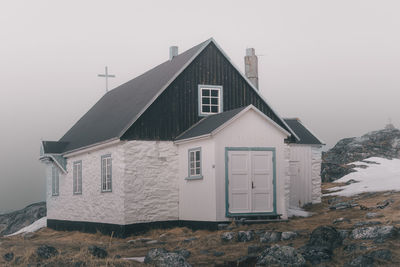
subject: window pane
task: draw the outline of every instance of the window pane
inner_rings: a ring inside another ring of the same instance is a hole
[[[195,175],[195,170],[193,169],[190,170],[190,175]]]
[[[194,152],[190,152],[190,161],[194,161]]]
[[[200,162],[198,160],[196,163],[196,168],[200,168]]]
[[[218,113],[218,106],[211,106],[211,112],[214,113]]]
[[[202,104],[210,104],[210,98],[206,97],[203,97],[202,100]]]
[[[211,90],[211,96],[218,96],[219,94],[219,90]]]
[[[196,160],[200,160],[200,151],[196,151]]]
[[[190,164],[190,168],[194,168],[195,164],[194,166],[194,162],[191,162]]]
[[[216,105],[218,105],[218,98],[211,98],[211,104]]]
[[[210,94],[210,90],[206,89],[202,89],[202,96],[209,96]]]
[[[196,175],[200,175],[200,168],[196,168]]]
[[[202,106],[202,112],[210,112],[210,106]]]

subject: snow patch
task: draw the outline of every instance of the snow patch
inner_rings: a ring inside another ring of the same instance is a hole
[[[42,228],[47,227],[47,217],[42,217],[42,218],[23,228],[18,231],[6,236],[12,236],[25,233],[34,232]]]
[[[366,168],[355,168],[356,172],[353,172],[335,181],[335,183],[345,183],[351,180],[357,181],[357,183],[352,183],[348,185],[331,188],[328,191],[338,191],[331,193],[325,194],[325,196],[331,196],[335,195],[340,196],[350,196],[368,192],[393,191],[400,191],[400,159],[392,159],[392,160],[376,157],[372,157],[360,162],[349,163],[356,165],[360,164],[368,166]]]
[[[305,210],[298,208],[289,208],[288,211],[288,217],[294,217],[292,216],[301,217],[309,217],[313,215],[313,213],[305,211]]]
[[[145,257],[129,257],[125,258],[121,258],[124,260],[130,260],[138,262],[144,263],[144,261]]]

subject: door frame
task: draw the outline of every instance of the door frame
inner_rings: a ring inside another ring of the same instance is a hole
[[[276,149],[273,147],[225,147],[225,217],[248,216],[252,216],[273,215],[277,215],[276,208]],[[272,159],[273,173],[273,181],[272,179],[273,187],[273,212],[261,212],[239,213],[233,213],[229,212],[229,167],[228,152],[230,151],[271,151],[273,155]]]

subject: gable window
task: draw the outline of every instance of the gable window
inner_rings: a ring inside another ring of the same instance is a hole
[[[73,163],[73,194],[82,194],[82,161],[78,161]]]
[[[58,170],[56,166],[52,166],[52,196],[58,196],[59,194],[59,174]]]
[[[211,114],[215,114],[219,113],[223,111],[222,105],[223,95],[223,90],[222,86],[206,85],[199,85],[198,88],[199,94],[198,92],[199,104],[198,102],[199,108],[199,116],[206,116]]]
[[[187,180],[196,179],[201,179],[203,178],[201,168],[201,148],[192,148],[194,149],[189,149],[188,154],[188,177],[186,178]]]
[[[109,155],[105,155],[101,157],[101,188],[102,192],[111,192],[112,190],[112,159],[110,153]]]

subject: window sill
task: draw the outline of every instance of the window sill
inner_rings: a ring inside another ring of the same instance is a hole
[[[203,176],[201,175],[197,175],[199,176],[194,176],[186,177],[185,180],[199,180],[203,179]]]
[[[102,190],[101,193],[111,193],[113,191],[111,190]]]
[[[82,192],[74,192],[73,195],[82,195]]]

